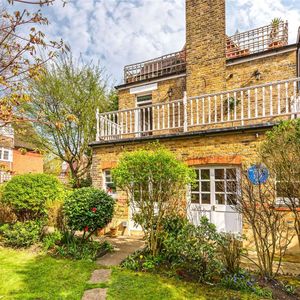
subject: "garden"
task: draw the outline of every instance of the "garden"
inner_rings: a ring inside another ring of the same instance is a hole
[[[217,228],[205,217],[201,217],[198,226],[193,225],[186,216],[184,199],[186,194],[186,187],[196,185],[195,172],[168,150],[158,144],[149,144],[146,148],[122,154],[117,166],[112,171],[113,179],[118,189],[126,192],[131,205],[134,201],[133,212],[133,221],[142,227],[145,243],[145,248],[134,253],[126,258],[120,266],[113,267],[110,281],[96,285],[88,283],[91,273],[100,267],[94,261],[107,253],[114,251],[112,245],[99,233],[113,221],[116,200],[102,190],[91,187],[72,188],[64,185],[54,176],[45,174],[28,174],[15,176],[8,182],[0,186],[0,266],[1,270],[0,291],[0,299],[81,299],[84,291],[94,288],[107,288],[107,299],[300,299],[300,278],[292,275],[284,276],[281,271],[289,245],[298,232],[288,221],[286,211],[278,210],[274,201],[274,183],[270,180],[262,184],[253,185],[247,177],[246,173],[242,171],[241,189],[243,196],[236,194],[236,209],[241,212],[254,240],[255,257],[249,253],[249,247],[245,247],[247,237],[235,234],[218,232]],[[298,132],[300,123],[281,124],[269,136],[266,143],[280,143],[286,130]],[[262,156],[267,164],[270,153],[268,144],[262,146]],[[273,166],[270,161],[268,169],[279,168],[278,159]],[[281,182],[281,190],[286,187]],[[291,134],[288,138],[291,146]],[[293,187],[289,184],[289,192]],[[296,218],[294,226],[298,225]]]

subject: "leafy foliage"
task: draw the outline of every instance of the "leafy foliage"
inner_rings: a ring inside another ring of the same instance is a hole
[[[61,56],[53,63],[46,65],[37,78],[29,80],[29,89],[30,101],[22,107],[31,118],[40,121],[35,123],[35,129],[40,138],[35,142],[41,147],[46,149],[56,157],[67,163],[74,187],[81,187],[81,180],[85,179],[89,172],[92,155],[89,145],[96,137],[96,109],[102,112],[110,109],[113,104],[114,98],[114,94],[107,85],[107,80],[103,71],[100,66],[96,66],[91,63],[86,63],[81,60],[77,61],[73,59],[71,54]]]
[[[222,268],[222,264],[219,258],[218,251],[218,246],[223,238],[217,231],[215,225],[211,224],[206,217],[201,218],[199,226],[195,226],[187,220],[177,216],[173,217],[165,220],[163,228],[164,228],[162,239],[162,254],[174,267],[183,269],[184,271],[196,275],[200,281],[210,280],[221,272]]]
[[[272,298],[272,293],[270,290],[261,288],[256,282],[255,278],[249,274],[245,272],[239,271],[238,273],[230,274],[225,275],[220,281],[220,285],[228,289],[231,289],[240,291],[251,292],[259,296],[263,297]]]
[[[193,170],[179,160],[169,151],[156,144],[151,144],[148,149],[143,149],[124,154],[120,160],[117,167],[112,172],[114,181],[120,189],[127,192],[130,203],[133,213],[133,220],[141,226],[146,236],[148,246],[154,257],[159,249],[159,235],[161,231],[163,219],[171,213],[180,213],[183,207],[181,202],[186,192],[186,186],[193,181],[195,175]]]
[[[157,256],[153,256],[150,254],[143,251],[136,251],[135,253],[129,256],[123,261],[122,266],[124,268],[134,271],[152,271],[160,265],[163,261],[163,257],[158,255]]]
[[[87,239],[98,229],[104,228],[112,219],[114,211],[115,200],[105,192],[91,187],[76,189],[65,201],[63,209],[66,217],[66,221],[69,228],[73,231],[79,230],[84,232],[84,237],[88,232]]]
[[[0,229],[5,245],[13,247],[28,247],[39,241],[40,237],[42,233],[42,223],[39,221],[28,221],[24,222],[17,222],[13,224],[7,224],[3,225]]]
[[[1,96],[0,101],[0,119],[5,124],[19,120],[23,121],[26,117],[20,110],[16,115],[16,109],[26,102],[30,100],[28,96],[24,91],[26,87],[25,79],[38,77],[41,69],[46,62],[53,59],[59,51],[65,52],[67,48],[62,41],[57,42],[48,40],[43,32],[38,29],[49,24],[48,20],[39,10],[34,12],[25,9],[20,11],[15,11],[12,13],[7,9],[1,6],[0,11],[0,92]],[[24,4],[38,4],[37,1],[19,0],[8,0],[8,3],[21,2]],[[40,1],[38,3],[42,5],[54,1],[52,0]]]
[[[47,203],[51,202],[62,197],[64,192],[62,184],[60,183],[58,179],[50,175],[42,174],[26,174],[22,175],[14,176],[4,187],[2,195],[2,202],[9,205],[19,221],[34,220],[42,218],[47,215]]]
[[[106,241],[100,243],[95,241],[83,240],[67,231],[62,233],[56,230],[55,232],[45,236],[43,240],[43,245],[45,250],[54,255],[58,255],[60,256],[78,260],[81,259],[89,259],[93,260],[100,256],[101,256],[110,251],[112,251],[112,246]]]

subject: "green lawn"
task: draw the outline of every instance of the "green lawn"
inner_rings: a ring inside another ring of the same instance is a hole
[[[176,300],[219,300],[217,299],[224,300],[254,300],[259,298],[252,294],[244,294],[210,286],[191,283],[186,283],[182,281],[174,279],[166,278],[157,275],[145,273],[137,273],[125,270],[115,269],[112,274],[112,279],[108,289],[108,300]]]
[[[74,300],[72,299],[80,300],[85,289],[93,287],[86,283],[96,265],[92,262],[84,261],[74,261],[63,259],[55,259],[46,255],[40,255],[24,250],[21,251],[3,248],[0,248],[0,300],[12,299],[15,300],[24,300],[28,299],[37,300],[58,300],[63,299]],[[236,300],[241,299],[259,299],[252,295],[242,294],[238,292],[215,288],[210,286],[183,282],[175,279],[165,278],[158,275],[143,273],[138,273],[114,268],[111,280],[108,284],[99,285],[99,287],[108,287],[108,300],[161,300],[208,299]]]
[[[12,299],[17,300],[33,299],[52,300],[60,299],[77,300],[81,299],[82,295],[92,271],[95,267],[95,263],[84,261],[74,261],[62,259],[55,259],[45,255],[40,255],[34,254],[28,251],[20,251],[0,248],[0,300]]]

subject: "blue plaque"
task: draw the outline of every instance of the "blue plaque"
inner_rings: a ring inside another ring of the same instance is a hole
[[[269,172],[267,168],[263,165],[259,164],[261,165],[252,165],[248,170],[248,179],[255,185],[263,184],[267,182],[269,176]]]

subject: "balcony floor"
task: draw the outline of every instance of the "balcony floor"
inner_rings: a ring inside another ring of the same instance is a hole
[[[120,144],[132,143],[149,142],[163,140],[174,139],[178,139],[193,138],[202,137],[210,135],[218,135],[234,133],[249,132],[249,131],[262,132],[268,131],[278,124],[280,122],[267,122],[267,123],[248,125],[244,126],[228,127],[217,128],[201,130],[198,131],[180,132],[168,134],[156,135],[143,136],[139,137],[127,138],[123,138],[112,140],[104,140],[92,142],[90,145],[92,147],[97,147],[109,145]]]

